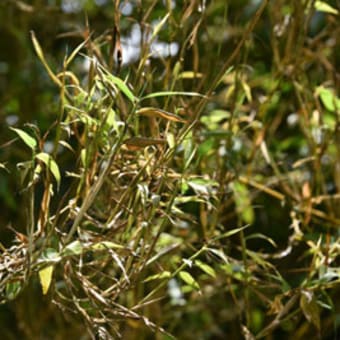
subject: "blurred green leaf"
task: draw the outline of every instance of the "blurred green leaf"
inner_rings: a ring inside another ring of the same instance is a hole
[[[10,127],[11,130],[17,133],[18,136],[22,139],[25,144],[33,150],[35,150],[35,149],[37,145],[37,141],[29,135],[29,134],[22,130],[17,128],[14,128]]]
[[[199,260],[195,260],[195,265],[201,269],[204,272],[210,276],[214,278],[216,278],[216,273],[215,271],[212,267],[205,263]]]
[[[318,11],[324,12],[326,13],[338,15],[339,13],[339,11],[327,3],[326,2],[317,0],[314,4],[314,8]]]
[[[156,280],[166,279],[171,277],[171,273],[168,271],[165,271],[161,272],[162,273],[152,275],[146,278],[143,282],[148,282]]]
[[[320,98],[323,104],[326,108],[328,110],[332,112],[337,112],[335,111],[340,110],[340,98],[336,96],[333,90],[321,86],[319,87],[318,87],[316,91]]]
[[[311,291],[305,291],[305,290],[301,292],[300,302],[300,306],[308,322],[313,323],[319,332],[321,327],[320,322],[320,311],[313,292]]]
[[[248,224],[252,224],[254,221],[254,217],[255,217],[249,192],[247,186],[240,182],[237,181],[233,182],[232,187],[234,194],[235,203],[237,208],[238,213],[241,217],[244,222]]]
[[[6,284],[6,288],[5,293],[8,300],[13,300],[17,297],[20,292],[22,288],[21,282],[19,281],[15,281]]]
[[[197,282],[192,276],[191,274],[186,271],[180,271],[178,275],[183,281],[191,287],[197,290],[201,289],[200,288],[199,284]]]

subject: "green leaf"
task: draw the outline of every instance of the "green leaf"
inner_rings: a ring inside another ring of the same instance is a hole
[[[53,265],[51,265],[39,271],[39,275],[40,283],[42,287],[42,291],[44,295],[46,295],[49,289],[52,279],[53,272],[54,268]]]
[[[214,187],[218,187],[218,182],[213,180],[201,178],[192,178],[187,181],[187,184],[194,190],[196,194],[208,195],[212,193]]]
[[[140,99],[140,101],[144,101],[143,100],[157,97],[161,97],[178,96],[194,96],[200,97],[207,98],[207,97],[201,94],[195,92],[191,92],[173,91],[163,91],[159,92],[155,92],[145,96]]]
[[[171,277],[171,273],[168,271],[164,271],[158,274],[152,275],[146,278],[143,282],[149,282],[154,280],[167,279]]]
[[[22,139],[25,144],[33,150],[35,149],[37,145],[37,141],[24,131],[20,129],[16,128],[14,128],[10,127],[11,130],[17,133],[18,136]]]
[[[319,332],[320,330],[320,311],[316,300],[312,291],[302,291],[301,297],[300,300],[300,306],[308,322],[313,323]]]
[[[263,239],[267,241],[269,243],[274,247],[277,248],[277,245],[274,240],[273,240],[269,237],[260,233],[256,233],[252,234],[246,237],[246,240],[260,238],[258,239]]]
[[[61,258],[59,252],[53,248],[46,248],[42,253],[42,255],[40,259],[44,261],[45,262],[57,262],[61,260]]]
[[[244,226],[230,230],[214,238],[214,240],[217,240],[230,237],[231,236],[238,233],[243,230],[249,227],[249,225],[245,225],[247,226]]]
[[[97,250],[114,249],[124,249],[124,247],[123,246],[113,242],[109,241],[104,241],[100,242],[93,244],[89,247],[92,250]]]
[[[204,272],[210,276],[214,278],[216,277],[216,273],[214,269],[212,267],[205,263],[199,260],[195,260],[195,265],[196,265]]]
[[[57,164],[49,154],[45,153],[40,153],[36,155],[36,158],[42,161],[47,167],[50,170],[56,181],[59,188],[61,179],[59,168]]]
[[[66,246],[63,250],[61,254],[64,256],[75,255],[80,255],[83,251],[84,246],[83,245],[80,241],[76,240],[77,241],[72,242]]]
[[[335,112],[340,109],[340,98],[336,96],[334,92],[330,89],[320,86],[316,90],[323,104],[328,111]]]
[[[20,292],[22,287],[20,281],[16,281],[8,283],[7,282],[5,292],[7,299],[11,300],[15,299]]]
[[[232,190],[233,188],[235,202],[238,214],[239,214],[244,222],[248,224],[252,224],[254,221],[254,212],[253,208],[251,204],[250,194],[247,187],[243,184],[235,181],[232,186]]]
[[[316,0],[314,4],[314,8],[318,11],[319,11],[331,14],[338,15],[339,13],[339,11],[325,2],[324,1],[320,1]]]
[[[170,15],[170,13],[167,13],[165,16],[154,28],[151,39],[152,40],[156,37],[162,28],[165,24]]]
[[[197,290],[201,289],[200,288],[199,284],[197,282],[192,276],[191,274],[185,271],[180,271],[178,275],[184,282],[193,288]]]
[[[222,250],[218,249],[211,248],[207,248],[207,250],[221,259],[227,264],[229,264],[229,260],[228,259]]]
[[[104,69],[101,66],[102,73],[104,78],[107,82],[112,84],[116,86],[133,104],[136,103],[137,99],[129,88],[123,80],[109,73]]]
[[[183,71],[183,72],[179,74],[178,79],[189,79],[202,78],[203,76],[203,74],[198,72],[190,71]]]

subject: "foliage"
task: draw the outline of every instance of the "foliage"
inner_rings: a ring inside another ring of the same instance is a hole
[[[334,2],[312,1],[143,1],[116,1],[112,3],[85,1],[28,2],[13,0],[0,5],[4,42],[13,50],[2,56],[5,74],[1,87],[10,87],[1,100],[1,115],[7,124],[1,147],[1,195],[6,213],[0,220],[3,225],[0,264],[0,320],[6,338],[62,338],[66,337],[144,339],[224,339],[227,334],[233,339],[289,338],[336,337],[338,326],[339,271],[340,125],[337,64],[338,10]],[[21,18],[21,32],[7,19],[15,13]],[[17,326],[6,324],[6,312],[16,316]],[[77,6],[81,6],[89,18],[77,18]],[[29,75],[16,71],[30,62]]]

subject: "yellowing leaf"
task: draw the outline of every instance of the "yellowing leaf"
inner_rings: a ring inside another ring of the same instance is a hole
[[[202,78],[203,74],[201,73],[190,71],[184,71],[179,75],[179,79],[187,79]]]
[[[173,113],[169,112],[156,108],[149,107],[145,107],[138,110],[136,113],[140,115],[152,117],[157,117],[166,119],[171,121],[185,123],[186,121],[177,115]]]
[[[42,288],[42,291],[44,295],[46,295],[49,289],[52,279],[53,271],[54,267],[51,265],[39,271],[39,277]]]
[[[156,145],[161,145],[166,144],[166,141],[162,139],[149,138],[141,137],[133,137],[124,141],[124,143],[130,151],[131,150],[136,150],[147,147],[147,146]]]
[[[64,86],[63,85],[61,81],[56,76],[52,71],[48,64],[47,63],[40,45],[33,31],[31,31],[31,37],[35,51],[40,60],[43,64],[47,72],[52,80],[60,87]]]

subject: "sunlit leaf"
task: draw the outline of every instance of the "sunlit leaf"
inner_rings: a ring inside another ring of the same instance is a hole
[[[158,34],[162,28],[165,24],[170,15],[170,13],[167,13],[164,17],[154,28],[151,39],[152,40],[156,37],[157,37]]]
[[[37,145],[37,141],[29,135],[29,134],[22,130],[17,128],[14,128],[10,127],[11,130],[17,133],[17,134],[24,143],[33,150],[35,149]]]
[[[191,92],[173,91],[162,91],[160,92],[155,92],[145,96],[140,99],[140,101],[144,101],[143,100],[157,97],[161,97],[178,96],[189,96],[198,97],[202,97],[206,98],[207,97],[203,95],[195,92]]]
[[[42,287],[42,291],[44,295],[46,295],[49,289],[52,279],[53,272],[54,268],[53,265],[51,265],[39,271],[39,275],[40,283]]]
[[[337,112],[335,111],[340,110],[340,98],[335,95],[334,91],[321,86],[316,90],[323,104],[326,108],[328,110],[332,112]]]
[[[327,3],[323,1],[320,1],[316,0],[314,4],[314,8],[318,11],[324,12],[326,13],[338,15],[339,13],[339,11]]]
[[[90,249],[95,250],[116,249],[124,249],[124,247],[116,243],[109,241],[103,241],[94,244],[89,247]]]
[[[199,284],[197,282],[192,276],[191,274],[186,271],[180,271],[178,275],[184,282],[193,288],[197,290],[201,289],[200,288]]]
[[[198,72],[190,71],[183,71],[183,72],[179,74],[178,78],[181,79],[187,79],[202,78],[203,74]]]
[[[66,246],[63,250],[61,254],[64,256],[75,255],[79,255],[83,252],[84,246],[79,240],[75,240],[77,241],[72,242]]]
[[[61,177],[58,165],[50,155],[46,153],[40,153],[36,155],[36,158],[42,161],[47,167],[51,172],[55,179],[59,188],[60,185]]]

